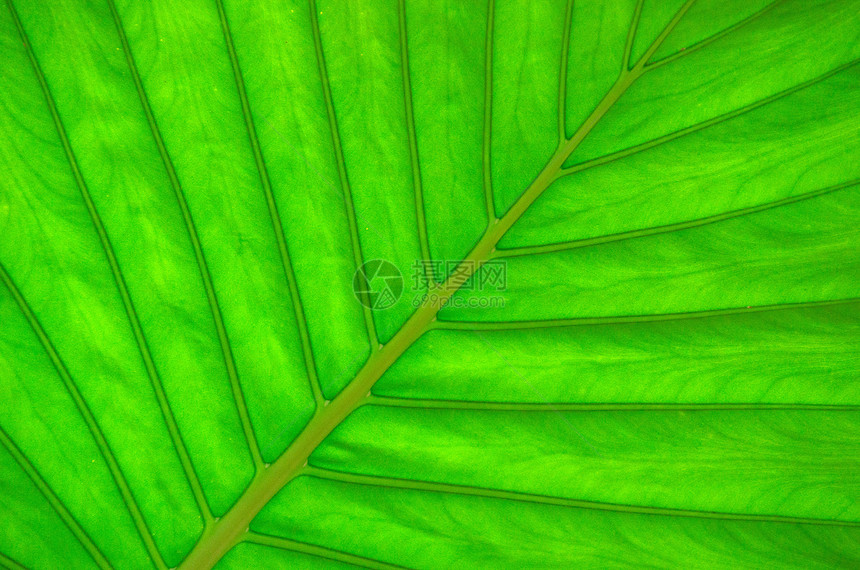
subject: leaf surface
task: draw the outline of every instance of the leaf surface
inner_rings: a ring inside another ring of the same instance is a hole
[[[860,564],[860,384],[860,4],[855,0],[607,0],[310,2],[5,0],[0,19],[0,399],[0,565],[14,568],[607,567],[850,567]],[[353,290],[355,269],[378,258],[393,264],[405,280],[403,296],[383,311],[360,304]]]

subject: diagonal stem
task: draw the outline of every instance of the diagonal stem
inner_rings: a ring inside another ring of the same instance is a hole
[[[622,71],[614,85],[574,135],[558,148],[532,183],[502,218],[490,227],[454,272],[440,287],[435,298],[425,300],[389,342],[374,352],[350,383],[326,406],[319,411],[283,454],[254,480],[233,507],[214,525],[208,528],[181,565],[183,569],[212,568],[249,530],[251,521],[282,488],[302,472],[310,456],[323,440],[357,408],[367,402],[373,386],[386,370],[421,336],[432,327],[440,310],[465,282],[490,260],[500,239],[559,175],[565,161],[632,84],[644,73],[645,64],[677,24],[695,0],[688,0],[632,69]],[[318,23],[311,13],[319,58],[322,62]],[[329,95],[327,101],[330,114],[333,110]],[[312,9],[316,9],[314,0],[310,0]]]

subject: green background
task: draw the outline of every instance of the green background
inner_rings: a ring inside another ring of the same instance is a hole
[[[3,0],[0,19],[0,565],[12,568],[173,568],[191,552],[227,552],[218,568],[411,567],[857,567],[860,563],[860,3],[856,0],[310,0],[151,0]],[[392,309],[371,312],[352,292],[353,271],[366,260],[388,259],[409,281],[415,259],[455,260],[505,261],[507,288],[457,291],[450,280],[441,286],[463,304],[420,312],[399,335],[423,290],[407,291]],[[235,547],[219,538],[239,511],[254,519]],[[467,306],[490,296],[504,301],[490,308]],[[250,506],[263,486],[275,497]],[[341,392],[366,382],[373,394]],[[302,450],[300,435],[321,440]],[[285,484],[264,475],[281,468]]]

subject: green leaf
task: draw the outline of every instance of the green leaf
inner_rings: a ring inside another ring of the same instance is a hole
[[[616,567],[856,567],[860,563],[860,3],[856,0],[460,0],[254,1],[6,0],[0,15],[0,388],[0,565],[12,568]]]

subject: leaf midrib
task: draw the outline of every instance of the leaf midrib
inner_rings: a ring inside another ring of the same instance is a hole
[[[491,224],[476,245],[447,280],[442,284],[434,302],[425,301],[390,340],[373,353],[351,382],[329,403],[317,411],[311,420],[285,452],[265,470],[259,471],[247,489],[230,510],[206,531],[179,568],[212,568],[249,530],[251,521],[285,485],[302,473],[309,457],[322,441],[357,408],[367,402],[372,387],[384,373],[436,320],[438,312],[463,283],[491,259],[498,242],[543,192],[558,178],[567,159],[609,110],[636,80],[645,73],[645,65],[695,0],[687,0],[632,69],[625,65],[616,81],[595,109],[571,138],[563,140],[540,173],[502,218]],[[322,77],[324,72],[314,1],[310,0],[312,21]],[[323,81],[329,113],[333,112],[327,82]],[[639,14],[638,10],[631,25],[630,37],[635,35]],[[632,42],[628,41],[623,61],[628,62]]]

